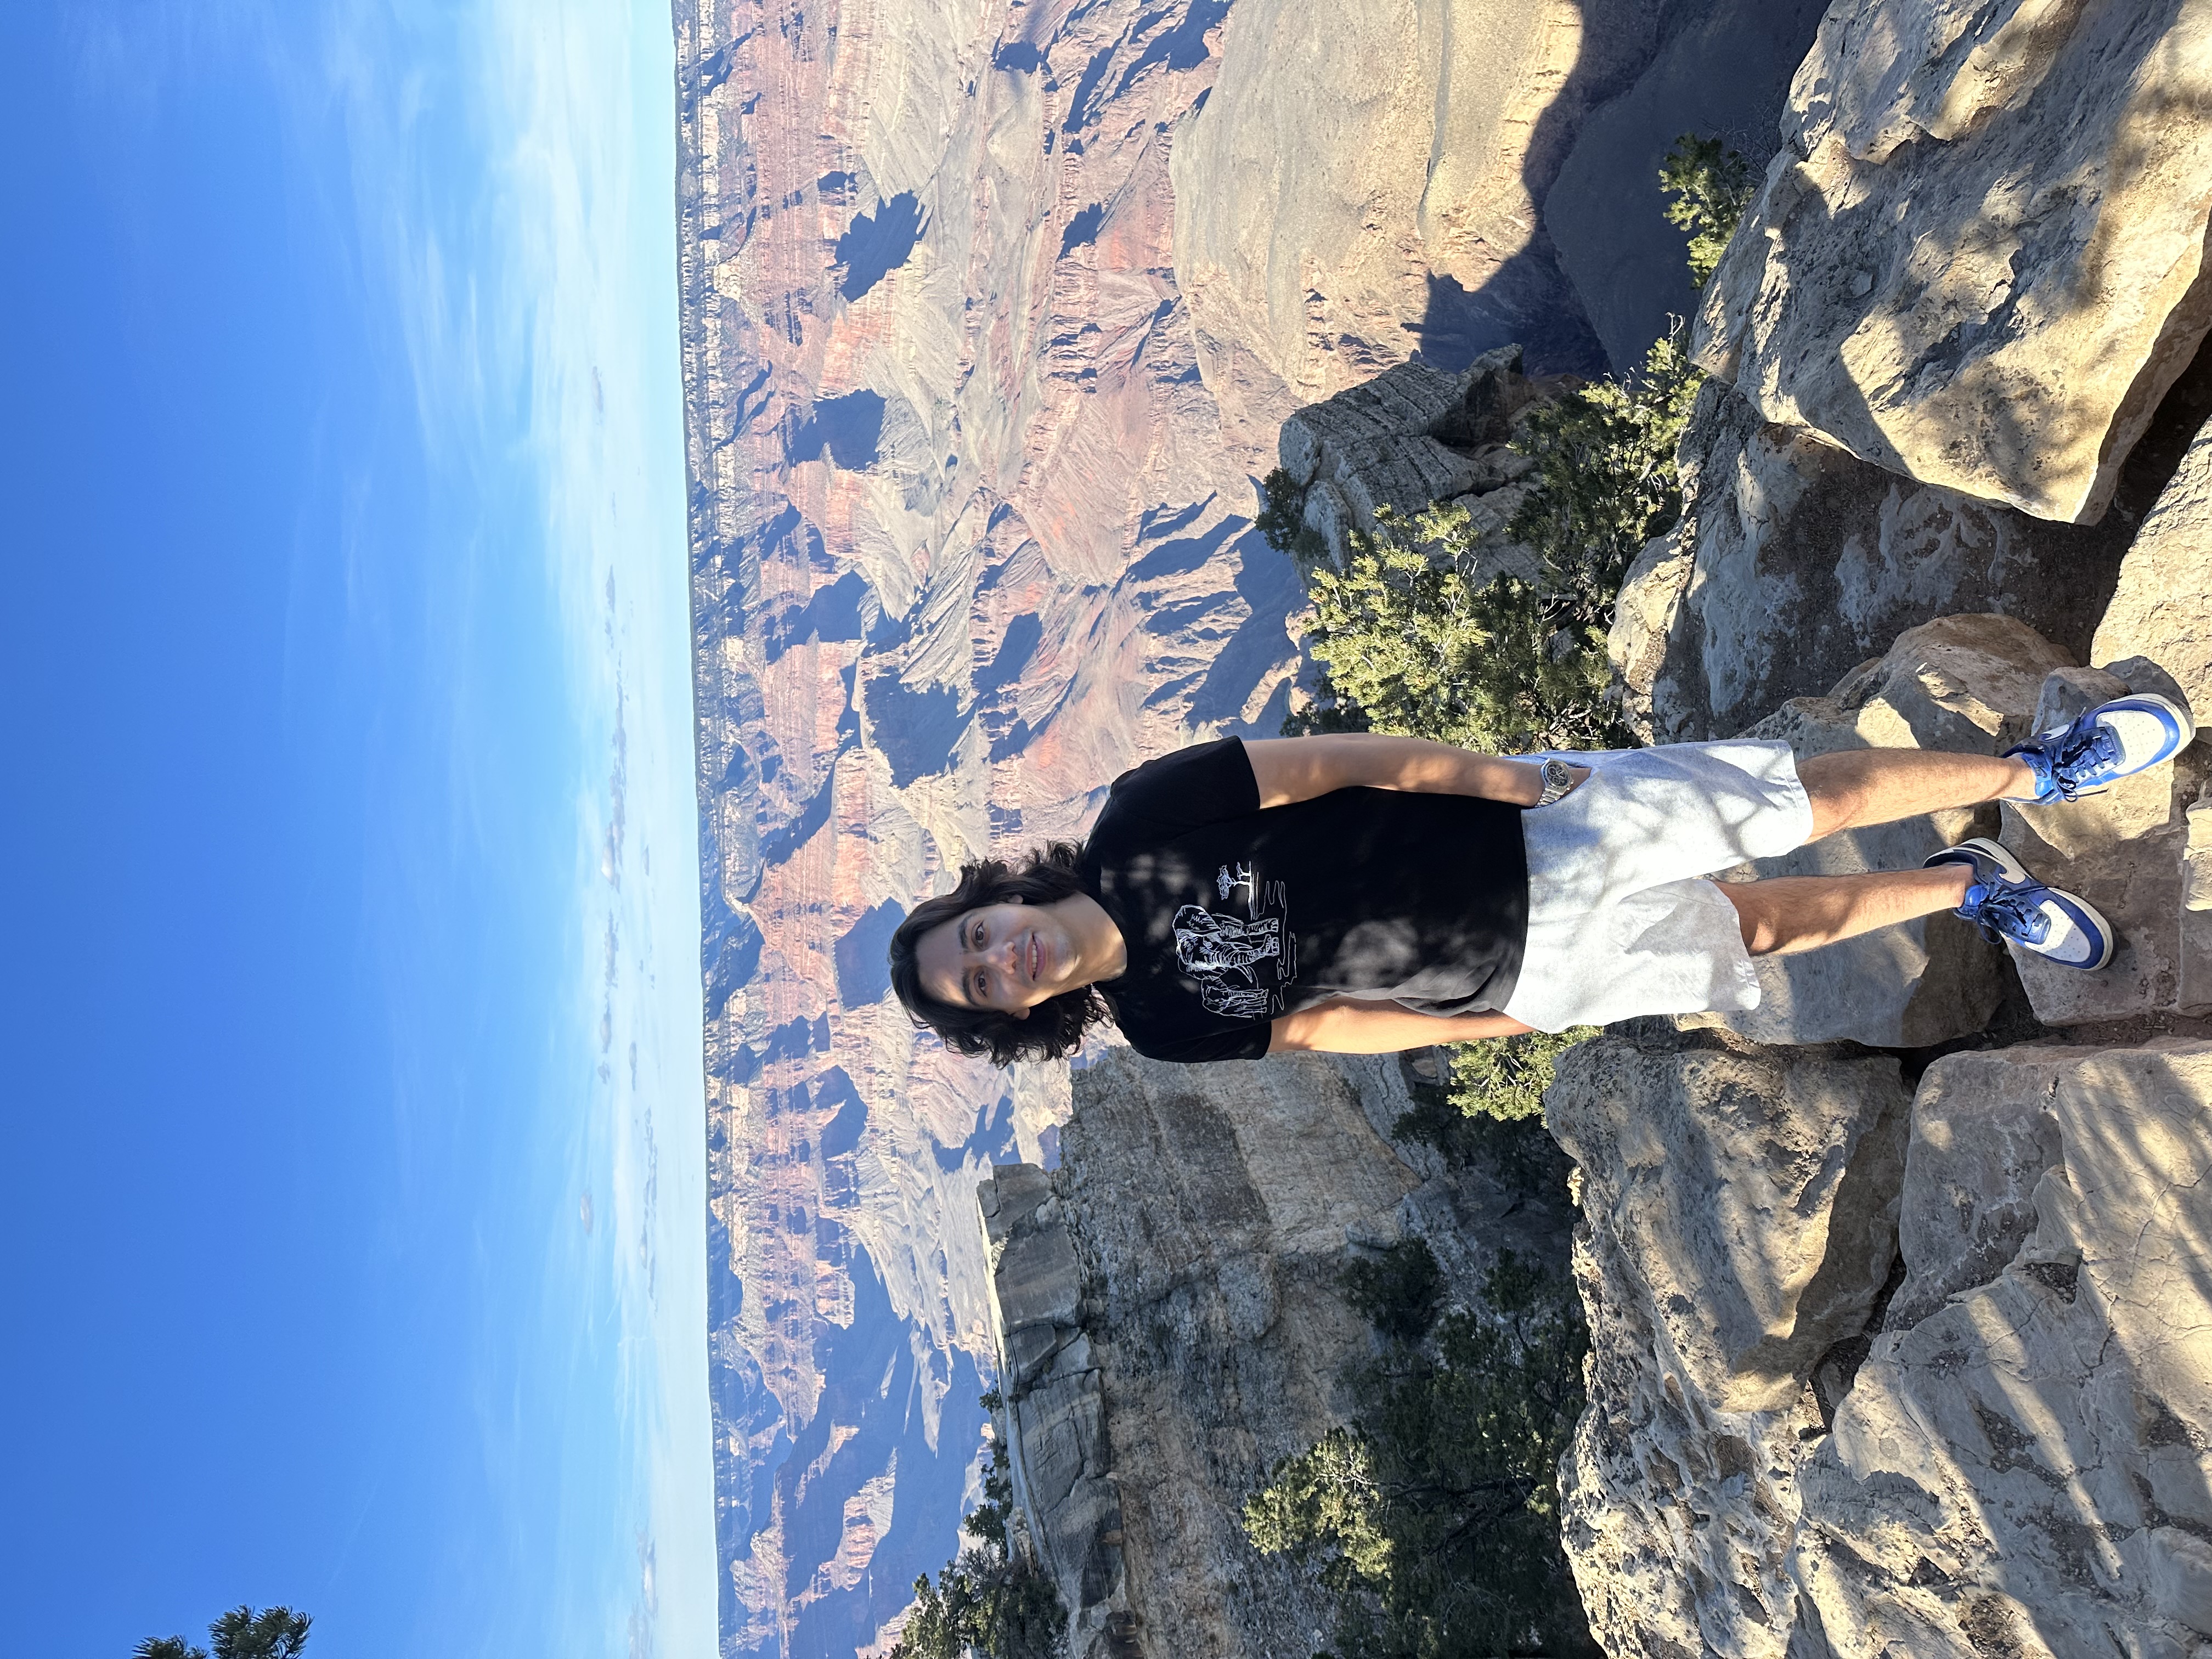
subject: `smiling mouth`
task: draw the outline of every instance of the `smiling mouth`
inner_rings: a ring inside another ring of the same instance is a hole
[[[1041,945],[1036,935],[1032,932],[1029,944],[1029,975],[1033,984],[1038,980],[1041,969],[1042,953]]]

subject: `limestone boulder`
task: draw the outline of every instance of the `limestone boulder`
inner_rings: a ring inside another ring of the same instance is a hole
[[[2203,1656],[2212,1639],[2212,1229],[2194,1197],[2212,1171],[2212,1041],[2170,1039],[2122,1048],[2034,1044],[1947,1055],[1930,1066],[1907,1109],[1884,1103],[1864,1056],[1840,1087],[1833,1056],[1729,1048],[1736,1072],[1705,1073],[1693,1137],[1672,1114],[1691,1060],[1715,1034],[1672,1034],[1652,1022],[1620,1029],[1567,1058],[1546,1107],[1577,1151],[1586,1219],[1575,1260],[1592,1328],[1589,1408],[1563,1472],[1564,1538],[1599,1642],[1609,1654],[1723,1654],[1749,1659],[1988,1659],[1989,1655]],[[1771,1262],[1801,1262],[1823,1223],[1860,1294],[1795,1396],[1716,1398],[1711,1348]],[[1826,1142],[1841,1178],[1806,1187],[1790,1219],[1747,1222],[1713,1197],[1717,1184],[1765,1191],[1817,1139],[1746,1111],[1737,1091],[1786,1112],[1825,1098],[1839,1120],[1876,1128]],[[1877,1237],[1887,1217],[1896,1256],[1850,1242]]]
[[[2201,1655],[2212,1631],[2203,1540],[2212,1530],[2212,1232],[2191,1197],[2212,1169],[2212,1043],[2170,1041],[2138,1048],[2022,1048],[1945,1058],[1930,1069],[1916,1103],[1902,1199],[1905,1280],[1832,1426],[1800,1473],[1801,1522],[1789,1564],[1825,1653]]]
[[[2203,279],[2212,178],[2212,3],[2194,0],[2081,6],[2060,0],[1837,0],[1793,83],[1779,151],[1701,304],[1693,355],[1773,422],[1808,431],[1881,468],[2057,521],[2095,522],[2111,498],[2122,464],[2212,323],[2212,287]]]
[[[1628,1027],[1568,1052],[1546,1102],[1547,1124],[1579,1168],[1583,1210],[1593,1232],[1631,1245],[1649,1297],[1662,1367],[1711,1406],[1738,1413],[1788,1407],[1830,1345],[1862,1329],[1891,1266],[1907,1098],[1893,1058],[1841,1051],[1762,1049],[1704,1031],[1676,1032],[1662,1022],[1630,1022]]]
[[[2049,524],[1950,489],[1918,483],[1860,460],[1802,431],[1766,422],[1749,401],[1715,381],[1702,389],[1677,452],[1686,508],[1680,525],[1632,567],[1619,599],[1610,651],[1624,715],[1648,741],[1705,740],[1735,733],[1790,696],[1820,694],[1908,629],[1948,613],[1993,611],[2020,619],[2081,660],[2126,550],[2129,526],[2118,516],[2095,527]]]
[[[1884,656],[1848,674],[1826,697],[1794,699],[1745,735],[1790,742],[1800,758],[1847,750],[1917,748],[1960,753],[1996,754],[2029,734],[2045,679],[2068,668],[2064,653],[2024,624],[2002,615],[1947,617],[1906,631]],[[1751,1040],[1774,1044],[1850,1040],[1881,1047],[1921,1048],[1982,1030],[2002,999],[2008,980],[2002,956],[1974,927],[1946,911],[1811,951],[1754,958],[1763,989],[1759,1007],[1715,1018]],[[1751,878],[1848,874],[1917,867],[1932,852],[1998,828],[1995,807],[1948,811],[1836,834],[1736,872]]]
[[[2134,657],[2148,658],[2172,677],[2201,723],[2212,722],[2212,423],[2197,432],[2177,471],[2144,518],[2119,570],[2117,588],[2099,624],[2091,655],[2099,663]]]

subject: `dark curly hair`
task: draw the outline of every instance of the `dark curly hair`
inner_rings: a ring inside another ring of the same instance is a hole
[[[893,991],[917,1027],[933,1030],[956,1052],[1003,1066],[1018,1059],[1058,1059],[1076,1052],[1089,1026],[1112,1018],[1109,1005],[1096,988],[1088,986],[1052,997],[1030,1009],[1026,1018],[943,1001],[929,994],[921,985],[916,952],[920,940],[928,931],[974,908],[1005,902],[1050,903],[1088,890],[1077,872],[1083,849],[1073,842],[1050,842],[1030,852],[1018,870],[1001,860],[988,859],[964,866],[952,891],[921,902],[896,929],[887,950]]]

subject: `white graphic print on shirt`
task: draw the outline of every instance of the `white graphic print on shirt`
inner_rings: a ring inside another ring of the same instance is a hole
[[[1248,865],[1238,864],[1234,872],[1224,864],[1217,876],[1216,887],[1224,899],[1239,887],[1244,890],[1250,915],[1243,917],[1211,911],[1195,903],[1180,907],[1172,921],[1178,963],[1199,984],[1202,1004],[1209,1012],[1237,1018],[1267,1018],[1281,1011],[1281,992],[1296,976],[1296,938],[1285,929],[1285,897],[1282,883],[1266,883],[1263,905]]]

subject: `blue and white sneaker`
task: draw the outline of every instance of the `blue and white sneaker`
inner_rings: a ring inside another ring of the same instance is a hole
[[[2166,697],[2153,693],[2137,693],[2089,708],[2069,725],[2040,733],[2005,753],[2022,759],[2035,775],[2037,793],[2012,799],[2041,804],[2074,800],[2170,759],[2194,738],[2196,731],[2192,712]]]
[[[1995,940],[2005,941],[2062,964],[2087,970],[2100,969],[2110,962],[2118,943],[2112,927],[2099,912],[2079,896],[2047,886],[2034,878],[2011,852],[1992,839],[1976,837],[1931,855],[1924,863],[1929,868],[1957,862],[1969,866],[1974,875],[1957,913]]]

